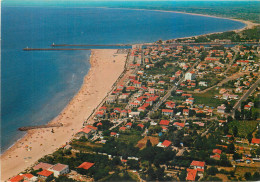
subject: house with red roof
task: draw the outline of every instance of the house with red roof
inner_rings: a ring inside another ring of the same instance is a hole
[[[80,168],[87,170],[91,168],[95,163],[88,162],[84,162],[79,166],[77,167]]]
[[[223,150],[217,149],[213,149],[213,151],[211,151],[215,154],[217,154],[221,155],[222,151]]]
[[[169,121],[167,120],[161,120],[159,124],[163,126],[169,126]]]
[[[246,110],[250,110],[251,108],[251,106],[249,105],[245,105],[244,108]]]
[[[112,137],[118,137],[119,135],[119,134],[115,132],[111,132],[110,135]]]
[[[211,155],[210,158],[212,158],[216,160],[220,160],[220,155],[216,154],[215,155]]]
[[[37,173],[39,177],[40,178],[44,178],[45,179],[50,176],[53,175],[53,172],[48,170],[44,170],[42,171]]]
[[[69,166],[67,165],[62,164],[58,163],[56,164],[50,168],[48,170],[52,172],[53,172],[54,176],[57,177],[61,175],[69,173]]]
[[[104,111],[100,111],[96,112],[95,116],[98,118],[100,118],[104,117],[105,113]]]
[[[8,180],[8,182],[22,182],[24,180],[23,176],[19,175],[15,176]]]
[[[170,109],[174,109],[176,104],[174,103],[176,102],[170,101],[169,101],[165,103],[166,108]]]
[[[166,148],[170,146],[171,146],[172,142],[168,140],[164,140],[161,144],[161,141],[157,146],[159,147]]]
[[[140,123],[141,124],[136,125],[142,129],[144,128],[144,125]]]
[[[52,165],[48,163],[46,163],[40,162],[40,163],[34,166],[33,169],[34,170],[36,170],[43,169],[43,170],[51,168],[53,165]]]
[[[124,117],[122,118],[127,117],[128,112],[126,110],[122,110],[120,113],[120,117]]]
[[[189,109],[183,109],[183,115],[185,116],[189,116]]]
[[[165,148],[169,147],[172,143],[172,142],[168,140],[164,140],[164,143],[163,141],[162,146],[166,147]]]
[[[119,131],[125,132],[123,131],[126,131],[126,127],[121,127],[120,126]]]
[[[186,123],[175,122],[174,121],[173,126],[175,126],[179,129],[180,129],[184,128],[185,124]]]
[[[162,109],[162,114],[165,115],[169,116],[173,116],[173,110],[167,109]]]
[[[96,133],[97,129],[98,128],[91,125],[89,125],[85,126],[82,130],[81,128],[77,134],[77,136],[81,137],[84,136],[87,138],[89,138],[92,134]]]
[[[142,106],[140,108],[139,106],[137,110],[140,112],[145,112],[146,108]]]
[[[38,181],[38,177],[35,176],[30,173],[25,173],[27,174],[22,174],[20,175],[24,178],[24,182],[28,181],[29,182],[34,182]]]
[[[132,127],[132,123],[130,122],[126,124],[126,128],[130,129]]]
[[[189,181],[195,181],[197,176],[197,170],[195,169],[187,169],[187,175],[186,180]]]
[[[206,162],[196,161],[194,159],[190,165],[191,168],[196,169],[203,169],[204,171],[205,163]]]
[[[251,143],[255,145],[259,145],[260,143],[260,139],[254,138],[252,138]]]

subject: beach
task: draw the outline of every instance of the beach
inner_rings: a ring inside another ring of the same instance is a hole
[[[84,122],[110,91],[113,85],[124,69],[127,54],[117,54],[117,49],[96,49],[91,51],[90,63],[91,67],[87,75],[85,76],[84,81],[79,91],[59,115],[49,123],[62,123],[64,126],[57,128],[46,128],[29,130],[25,136],[18,141],[1,156],[1,181],[6,180],[15,175],[16,175],[35,164],[37,160],[46,155],[52,153],[60,147],[64,145],[71,140],[78,130],[82,128]]]

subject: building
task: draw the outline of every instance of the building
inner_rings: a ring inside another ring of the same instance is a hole
[[[57,176],[65,174],[69,173],[69,166],[67,165],[61,164],[59,163],[50,168],[48,170],[53,172],[55,177],[59,177]]]
[[[85,162],[84,162],[79,166],[77,167],[80,168],[87,170],[91,168],[95,163]]]
[[[185,81],[188,80],[194,80],[195,79],[195,75],[194,72],[189,72],[185,74]]]
[[[165,115],[169,116],[173,116],[173,110],[167,109],[162,109],[162,114]]]
[[[48,177],[54,174],[53,173],[53,172],[48,170],[44,170],[42,171],[37,173],[40,179],[41,178],[46,179]]]
[[[34,169],[32,170],[37,170],[41,169],[46,170],[52,167],[53,165],[46,163],[41,162],[32,168]]]
[[[195,169],[187,169],[187,175],[186,180],[189,181],[195,181],[195,180],[197,176],[197,170]]]
[[[217,107],[217,112],[220,113],[225,113],[225,110],[226,108],[224,104],[222,104],[222,105]]]

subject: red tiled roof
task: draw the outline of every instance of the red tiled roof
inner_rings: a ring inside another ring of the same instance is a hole
[[[136,125],[142,128],[145,126],[142,124],[140,124]]]
[[[80,132],[78,133],[83,132],[87,134],[91,132],[92,130],[90,128],[86,127],[84,128],[78,131]]]
[[[251,143],[256,144],[260,144],[260,139],[254,138],[253,137]]]
[[[26,174],[22,174],[22,176],[28,178],[29,179],[35,176],[29,173]]]
[[[119,130],[125,131],[126,129],[126,127],[120,127]]]
[[[91,125],[87,125],[86,127],[92,129],[93,130],[97,130],[97,127],[95,127]]]
[[[52,172],[47,170],[43,170],[43,171],[36,173],[39,175],[47,177],[51,175],[52,174],[54,173]]]
[[[127,126],[132,126],[132,122],[131,124],[130,122],[125,125]]]
[[[19,182],[23,180],[23,177],[20,175],[18,175],[14,177],[7,181],[14,182]]]
[[[78,165],[78,168],[82,168],[86,170],[90,169],[94,164],[94,163],[87,162],[83,162],[79,167]]]
[[[219,149],[215,149],[214,148],[213,153],[221,154],[223,152]]]
[[[114,136],[114,135],[118,134],[115,132],[111,132],[110,135]]]
[[[46,163],[41,162],[32,168],[35,170],[43,169],[44,171],[44,169],[48,169],[53,166],[53,165]]]
[[[176,126],[184,127],[185,125],[185,123],[182,123],[176,122],[172,125],[178,125]]]
[[[205,166],[205,162],[197,161],[192,161],[191,166],[197,166],[204,167]]]
[[[162,112],[171,113],[173,113],[173,110],[167,109],[162,109]]]
[[[61,171],[68,167],[68,165],[64,165],[64,164],[57,163],[57,164],[50,168],[51,169],[55,171]]]
[[[170,146],[172,142],[167,140],[163,140],[165,141],[162,143],[163,146],[168,147]]]
[[[195,181],[195,179],[197,175],[197,170],[195,169],[187,169],[187,173],[188,171],[186,179],[188,181]]]
[[[165,125],[168,126],[169,125],[169,121],[167,120],[161,120],[159,124],[161,125]]]

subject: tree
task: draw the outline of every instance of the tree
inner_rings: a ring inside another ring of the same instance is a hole
[[[240,120],[241,118],[241,113],[237,110],[235,110],[235,112],[234,116],[236,120]]]
[[[233,129],[233,135],[236,137],[238,133],[238,129],[237,126],[234,126]]]
[[[218,169],[215,167],[211,167],[207,170],[207,174],[210,175],[216,175],[218,173]]]
[[[255,181],[259,181],[260,180],[260,176],[259,172],[255,172],[253,175],[253,179],[251,180]]]
[[[235,160],[243,158],[242,157],[242,155],[235,152],[233,155],[233,159]]]
[[[249,179],[250,181],[252,177],[250,172],[246,172],[244,175],[245,179],[249,181]]]
[[[225,135],[227,135],[229,131],[229,128],[227,124],[225,124],[223,128],[223,131]]]
[[[235,152],[235,148],[234,143],[230,143],[228,146],[227,151],[227,153],[233,154]]]
[[[181,171],[181,174],[179,176],[180,181],[186,181],[187,172],[188,171],[185,170]]]
[[[152,143],[151,143],[150,139],[148,139],[146,145],[147,148],[152,147]]]
[[[248,133],[247,136],[248,142],[251,143],[252,139],[253,138],[252,133]]]

